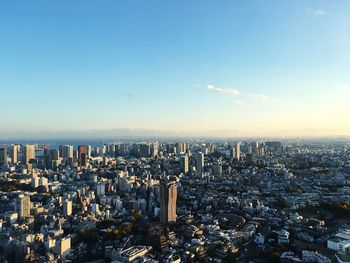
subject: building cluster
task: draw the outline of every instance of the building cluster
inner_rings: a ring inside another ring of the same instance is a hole
[[[319,263],[338,262],[350,262],[350,144],[345,141],[304,141],[300,140],[272,141],[251,141],[231,142],[215,140],[165,141],[122,142],[82,145],[7,144],[0,147],[0,262],[315,262]]]

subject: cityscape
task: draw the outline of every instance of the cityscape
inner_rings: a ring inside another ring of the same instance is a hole
[[[95,147],[88,145],[59,145],[56,149],[46,144],[12,144],[0,148],[0,164],[2,168],[0,182],[0,207],[1,211],[0,228],[1,262],[335,262],[348,262],[350,243],[350,142],[346,140],[333,140],[239,141],[235,142],[192,140],[191,141],[115,142],[105,143]]]
[[[350,263],[350,1],[346,0],[263,0],[126,0],[34,0],[1,0],[0,5],[0,250],[0,263],[260,263]]]

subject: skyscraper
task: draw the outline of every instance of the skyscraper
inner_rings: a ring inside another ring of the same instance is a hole
[[[182,156],[180,158],[180,171],[185,174],[187,174],[189,170],[189,157],[186,155]]]
[[[204,154],[202,152],[198,152],[196,155],[196,173],[199,175],[203,173],[204,171]]]
[[[30,208],[31,204],[29,196],[21,194],[20,196],[19,194],[16,204],[17,211],[20,219],[25,218],[30,216]]]
[[[158,155],[158,142],[153,143],[151,145],[151,150],[150,148],[151,152],[151,157],[154,157]]]
[[[6,164],[7,164],[7,150],[6,146],[2,146],[4,147],[0,147],[0,167]]]
[[[66,216],[70,216],[72,213],[72,201],[69,200],[65,200],[63,204],[63,214]]]
[[[90,159],[91,157],[92,147],[89,145],[85,146],[87,147],[87,158]]]
[[[79,145],[78,148],[78,160],[79,166],[86,166],[88,157],[89,156],[89,152],[88,154],[90,148],[92,147],[88,148],[90,147],[87,145]]]
[[[101,196],[105,195],[106,184],[103,182],[99,182],[97,185],[97,191],[96,189],[97,196]]]
[[[160,188],[160,221],[165,224],[169,223],[173,223],[176,222],[176,213],[177,191],[177,186],[176,182],[169,182],[165,180],[161,183]]]
[[[17,164],[18,162],[18,154],[19,146],[17,145],[12,145],[11,150],[11,161],[13,164]]]
[[[236,143],[235,152],[235,157],[239,162],[240,158],[240,142],[238,142]]]
[[[71,145],[63,145],[59,146],[59,151],[60,157],[64,159],[65,161],[71,159],[73,159],[73,146]]]
[[[151,148],[149,143],[143,143],[139,145],[139,152],[140,156],[147,157],[149,157],[151,152]]]
[[[28,164],[31,159],[35,159],[35,145],[25,145],[24,148],[23,156],[23,160],[24,164]]]
[[[50,149],[49,151],[50,161],[60,160],[59,159],[59,150],[55,149]]]

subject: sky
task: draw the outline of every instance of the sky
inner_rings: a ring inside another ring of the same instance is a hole
[[[181,0],[173,1],[137,0],[125,1],[53,0],[19,1],[0,1],[0,98],[2,109],[0,121],[0,136],[35,134],[86,131],[102,131],[116,129],[148,130],[220,136],[350,136],[350,1],[313,1],[289,0],[283,1]]]

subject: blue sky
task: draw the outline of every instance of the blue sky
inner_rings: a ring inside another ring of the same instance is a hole
[[[0,1],[0,94],[3,111],[0,124],[0,132],[6,133],[32,131],[61,131],[124,128],[193,131],[197,132],[227,130],[232,131],[233,135],[350,135],[349,101],[350,97],[350,1],[211,1],[200,0],[186,1],[38,1]]]

